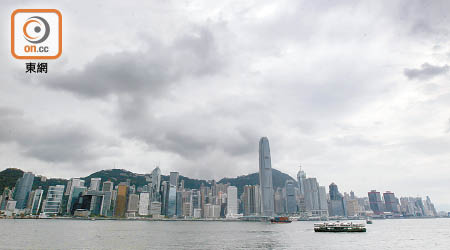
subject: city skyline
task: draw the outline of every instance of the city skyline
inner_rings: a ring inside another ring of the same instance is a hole
[[[447,192],[450,181],[449,156],[450,141],[449,86],[449,21],[446,10],[450,8],[448,1],[435,1],[428,3],[412,1],[364,3],[360,2],[298,1],[258,2],[224,1],[217,5],[205,1],[176,3],[151,1],[130,3],[125,9],[120,0],[98,5],[103,11],[98,14],[88,1],[56,2],[51,7],[61,11],[63,19],[63,52],[60,58],[49,63],[48,74],[24,75],[24,62],[13,58],[10,52],[9,22],[3,22],[4,35],[0,37],[0,62],[2,84],[0,92],[0,168],[14,167],[51,177],[67,178],[116,167],[144,174],[159,163],[167,172],[176,171],[195,178],[210,179],[247,174],[257,169],[258,147],[254,142],[264,135],[271,139],[272,167],[295,177],[299,164],[306,166],[310,175],[320,177],[321,184],[337,183],[342,190],[392,190],[412,196],[430,195],[446,209],[450,209]],[[0,11],[3,20],[9,20],[13,11],[19,8],[42,8],[38,3],[5,1]]]

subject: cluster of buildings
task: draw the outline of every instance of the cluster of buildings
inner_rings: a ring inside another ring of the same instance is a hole
[[[157,167],[146,177],[147,185],[137,187],[128,181],[116,184],[111,181],[98,178],[91,178],[88,186],[82,178],[71,178],[66,185],[49,186],[47,190],[40,188],[32,190],[35,175],[28,172],[19,178],[14,188],[6,188],[0,195],[0,212],[8,216],[37,216],[41,217],[64,216],[78,216],[82,217],[93,216],[124,218],[148,217],[155,218],[179,218],[202,219],[268,217],[278,215],[296,216],[307,219],[342,218],[375,217],[433,217],[438,215],[429,197],[424,200],[419,197],[403,197],[399,199],[391,192],[380,193],[374,190],[368,192],[368,197],[356,197],[354,192],[341,194],[335,182],[330,184],[327,189],[319,184],[316,178],[311,177],[307,178],[306,173],[300,168],[296,181],[288,179],[283,187],[273,188],[270,150],[268,138],[262,137],[259,144],[259,185],[246,185],[238,197],[238,187],[212,181],[207,185],[201,185],[199,189],[189,189],[184,186],[184,181],[179,179],[179,172],[170,172],[169,181],[161,181],[161,169]]]

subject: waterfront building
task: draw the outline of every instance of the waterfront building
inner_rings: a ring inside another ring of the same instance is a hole
[[[65,185],[56,185],[54,186],[49,186],[47,193],[47,196],[45,200],[45,206],[43,206],[43,214],[53,216],[51,215],[56,215],[61,212],[61,205],[63,197]]]
[[[374,214],[379,215],[384,213],[384,206],[383,202],[381,198],[380,192],[378,192],[375,190],[370,190],[372,191],[368,192],[368,196],[370,204],[370,208],[373,212]]]
[[[150,210],[150,214],[154,217],[156,216],[157,218],[160,214],[161,216],[161,202],[156,201],[152,201],[151,203]]]
[[[168,217],[172,217],[176,216],[176,211],[177,203],[176,205],[177,199],[177,194],[176,187],[178,186],[171,184],[169,184],[169,189],[167,207],[167,215]]]
[[[259,144],[259,180],[260,184],[261,204],[261,211],[263,216],[274,216],[274,193],[272,181],[272,174],[271,159],[269,143],[268,139],[265,137],[261,137]]]
[[[127,209],[128,216],[133,216],[133,217],[138,213],[139,209],[139,195],[135,194],[129,194],[128,200]]]
[[[261,205],[260,190],[259,185],[248,185],[244,186],[244,191],[242,194],[241,199],[244,204],[243,203],[244,210],[244,214],[245,216],[252,215],[260,215],[261,213]]]
[[[139,215],[144,216],[145,216],[149,215],[150,205],[150,194],[147,192],[142,192],[141,194],[140,192],[139,203],[139,212],[138,210]]]
[[[89,190],[101,191],[100,190],[101,178],[91,178],[90,181],[90,185]]]
[[[167,215],[168,206],[169,190],[170,185],[167,181],[163,181],[161,185],[162,190],[161,203],[162,208],[161,213],[163,215]]]
[[[123,182],[118,185],[116,202],[114,214],[115,217],[125,217],[126,210],[127,206],[127,201],[128,187],[127,183],[123,183]]]
[[[343,217],[346,216],[346,205],[344,201],[344,197],[342,195],[338,190],[337,184],[333,183],[332,182],[329,186],[329,194],[330,198],[329,207],[329,215],[332,216],[339,216]]]
[[[170,185],[176,186],[174,187],[176,188],[178,187],[179,173],[179,172],[170,172]]]
[[[232,217],[238,214],[238,210],[237,191],[237,187],[233,186],[228,186],[227,191],[227,213],[226,217]]]
[[[181,216],[183,215],[183,211],[182,204],[183,204],[182,197],[183,191],[178,190],[176,193],[176,214],[177,216]]]
[[[328,208],[326,190],[324,186],[320,186],[316,178],[306,178],[304,184],[304,190],[305,188],[304,195],[305,209],[310,215],[315,216],[323,217],[324,216],[328,216]]]
[[[27,204],[28,199],[31,191],[34,179],[34,175],[30,172],[25,172],[22,177],[18,179],[15,188],[14,197],[13,197],[16,202],[16,208],[19,209],[25,209]]]
[[[286,204],[286,212],[289,214],[293,214],[297,213],[297,205],[295,192],[295,188],[296,184],[291,180],[286,180],[285,184],[285,188],[286,200],[285,198]]]
[[[194,218],[196,219],[201,218],[201,210],[203,209],[198,208],[194,208],[193,218]]]
[[[430,213],[430,216],[438,216],[438,214],[433,203],[432,204],[431,200],[429,196],[426,196],[426,198],[425,205]]]
[[[30,213],[34,215],[37,215],[39,212],[42,200],[42,198],[44,191],[40,188],[39,188],[34,191],[31,201]]]
[[[286,204],[283,193],[283,189],[279,187],[278,187],[274,195],[274,203],[275,213],[280,215],[285,213],[285,206]]]
[[[84,187],[84,180],[82,180],[79,178],[72,178],[69,183],[70,183],[70,188],[68,187],[66,191],[66,193],[68,193],[69,197],[68,196],[67,213],[71,214],[69,213],[71,213],[72,206],[73,208],[72,201],[79,199],[77,198],[79,197],[72,197],[75,188],[80,187]],[[69,192],[67,192],[68,190]]]
[[[385,191],[387,192],[383,193],[383,197],[385,205],[385,210],[386,212],[390,212],[395,214],[399,214],[400,212],[399,202],[397,198],[395,197],[394,193],[393,193],[389,191]]]

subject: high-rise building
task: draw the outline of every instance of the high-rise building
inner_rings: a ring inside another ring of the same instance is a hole
[[[161,215],[161,202],[156,201],[152,201],[154,202],[151,202],[150,211],[150,213],[153,217]]]
[[[139,207],[139,195],[135,194],[129,194],[127,212],[129,215],[134,216],[138,213]]]
[[[383,213],[384,211],[384,207],[383,202],[381,198],[380,192],[378,192],[375,190],[370,190],[372,191],[368,192],[368,196],[370,204],[370,208],[374,213],[375,214],[379,215]]]
[[[303,197],[304,194],[304,184],[306,177],[306,173],[301,169],[301,165],[297,174],[297,178],[298,186],[300,193]]]
[[[284,214],[285,212],[285,208],[286,204],[283,193],[283,189],[279,187],[278,187],[274,195],[274,205],[275,213],[278,214]]]
[[[170,185],[172,185],[176,187],[176,188],[178,187],[179,173],[177,172],[170,172]]]
[[[258,185],[245,185],[244,187],[244,191],[242,194],[241,199],[243,203],[244,211],[243,211],[245,216],[254,215],[260,215],[261,213],[261,204],[260,189]]]
[[[42,200],[43,193],[44,193],[42,189],[40,188],[39,188],[34,191],[34,192],[31,203],[31,214],[36,215],[39,213],[40,208]]]
[[[273,216],[274,212],[274,193],[272,181],[272,177],[271,158],[270,153],[269,142],[266,137],[261,137],[259,144],[259,176],[261,199],[261,211],[263,216]]]
[[[147,192],[142,192],[141,194],[140,192],[139,205],[139,215],[144,216],[145,216],[149,215],[150,205],[150,194]]]
[[[172,217],[176,216],[177,198],[177,194],[176,187],[178,186],[171,184],[169,184],[168,200],[167,205],[167,215],[168,217]]]
[[[113,182],[109,181],[104,181],[106,182],[103,182],[102,189],[102,191],[105,191],[103,192],[107,191],[112,192],[113,188],[114,190],[114,186]]]
[[[305,210],[309,213],[314,216],[328,216],[328,207],[327,203],[326,190],[324,186],[320,186],[316,178],[306,178],[304,184],[304,194]]]
[[[46,199],[45,200],[45,205],[43,208],[43,213],[47,215],[56,215],[61,212],[61,204],[64,192],[65,185],[57,185],[55,186],[49,186]]]
[[[330,198],[329,209],[329,215],[332,216],[346,216],[346,205],[344,202],[344,198],[341,193],[339,193],[337,185],[335,183],[331,183],[329,186],[329,194]]]
[[[89,190],[101,191],[100,190],[101,178],[91,178],[90,181],[90,185]]]
[[[22,177],[18,179],[15,187],[14,198],[15,202],[16,200],[16,209],[25,209],[28,201],[29,195],[31,191],[34,179],[34,175],[30,172],[25,172]]]
[[[295,194],[295,187],[296,185],[294,181],[290,180],[286,180],[285,184],[286,202],[286,212],[289,214],[293,214],[297,213],[297,204]]]
[[[152,172],[151,174],[152,178],[152,190],[153,192],[152,197],[152,201],[160,201],[160,194],[161,176],[161,171],[159,167],[156,167]]]
[[[125,217],[126,210],[127,206],[127,201],[128,187],[127,183],[123,183],[123,182],[118,185],[117,193],[116,204],[114,214],[115,217]]]
[[[70,188],[69,185],[66,191],[66,194],[69,195],[68,200],[67,209],[67,213],[71,213],[72,205],[72,201],[76,200],[78,198],[74,199],[72,196],[74,192],[73,192],[76,187],[84,187],[84,180],[82,180],[79,178],[72,178],[69,182],[70,184]]]
[[[227,217],[232,217],[238,214],[238,210],[237,193],[237,187],[233,186],[228,186],[227,191]]]
[[[395,196],[395,194],[389,191],[386,191],[383,195],[384,200],[385,204],[385,211],[397,214],[400,213],[399,201],[398,200]]]

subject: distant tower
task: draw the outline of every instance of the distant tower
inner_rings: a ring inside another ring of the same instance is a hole
[[[233,217],[232,216],[237,214],[238,212],[237,193],[237,187],[233,186],[228,186],[227,191],[227,216]]]
[[[306,177],[306,173],[301,169],[301,165],[297,174],[297,180],[300,192],[300,193],[303,197],[304,193],[304,189],[305,189],[304,185]]]
[[[161,201],[159,200],[160,194],[161,174],[161,171],[159,167],[156,167],[152,172],[151,174],[152,178],[152,190],[153,192],[152,197],[152,201]]]
[[[16,206],[17,209],[25,209],[27,204],[27,201],[31,192],[32,187],[34,179],[34,175],[30,172],[25,172],[22,177],[18,179],[15,187],[14,198],[17,201]]]
[[[259,179],[260,183],[261,203],[261,211],[263,216],[274,216],[274,193],[272,181],[272,175],[271,160],[269,144],[267,137],[261,137],[259,144]]]

